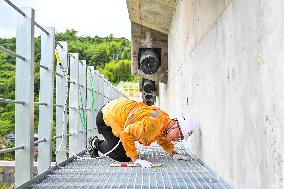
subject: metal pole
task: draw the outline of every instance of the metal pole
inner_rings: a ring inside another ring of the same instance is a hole
[[[45,67],[49,69],[40,69],[40,88],[39,101],[46,102],[47,106],[39,106],[39,139],[43,138],[47,141],[38,145],[38,173],[40,174],[48,170],[51,165],[52,157],[52,152],[51,148],[52,142],[52,136],[53,114],[53,102],[54,80],[53,82],[54,72],[53,70],[54,66],[54,60],[55,54],[54,56],[55,42],[55,28],[44,28],[49,34],[48,36],[44,33],[41,34],[41,60],[40,65]]]
[[[79,122],[79,152],[84,150],[86,147],[86,128],[84,127],[88,126],[86,124],[87,119],[86,118],[86,109],[85,111],[86,106],[86,64],[86,60],[80,60],[79,67],[79,88],[81,95],[79,95],[79,105],[82,109],[80,111],[79,109],[81,118]],[[85,107],[83,107],[81,106],[85,106]]]
[[[9,103],[20,104],[24,105],[26,103],[23,101],[19,101],[8,99],[0,98],[0,104]]]
[[[99,97],[100,101],[100,107],[98,108],[101,108],[104,104],[104,78],[102,74],[99,74],[99,87],[100,99]]]
[[[58,41],[56,41],[56,44],[62,48],[64,48],[64,46]]]
[[[4,1],[17,11],[24,17],[27,15],[20,9],[8,0],[4,0]]]
[[[51,34],[50,33],[36,22],[33,23],[47,35]]]
[[[56,150],[60,149],[58,150],[56,154],[56,162],[59,163],[63,162],[63,161],[67,160],[66,148],[67,142],[67,107],[65,107],[65,103],[67,96],[68,85],[66,85],[66,81],[68,81],[68,77],[64,77],[63,74],[62,70],[58,64],[56,67],[56,105],[57,103],[56,110],[56,136],[63,136],[59,138],[56,138]],[[62,47],[57,46],[56,49],[58,53],[61,63],[64,69],[67,71],[66,74],[68,74],[68,45],[66,41],[61,41]]]
[[[69,102],[69,107],[70,105],[69,112],[69,133],[78,133],[79,131],[79,126],[78,124],[80,120],[79,115],[79,86],[75,84],[70,83]],[[73,53],[68,55],[70,55],[70,80],[74,81],[78,84],[79,76],[79,57],[78,53]],[[69,151],[74,154],[78,153],[79,151],[78,135],[70,136],[69,137]],[[70,107],[75,107],[74,109]]]
[[[94,94],[95,92],[94,101],[95,109],[94,116],[94,120],[96,120],[96,117],[98,113],[98,111],[100,108],[99,95],[100,97],[99,92],[99,83],[98,70],[93,70],[94,80]],[[98,134],[98,130],[96,125],[96,121],[94,124],[95,129],[94,130],[94,135],[97,136]]]
[[[13,152],[19,149],[24,149],[24,146],[18,146],[20,147],[16,147],[5,149],[0,150],[0,154],[9,153],[9,152]]]
[[[94,72],[94,67],[92,66],[88,66],[87,69],[87,88],[91,90],[87,90],[87,108],[88,110],[86,111],[87,119],[87,140],[92,136],[94,136],[94,106],[92,110],[92,103],[94,99],[92,99],[94,94],[93,93],[92,89],[94,80],[94,75],[93,70]],[[89,143],[87,141],[87,146],[89,147]]]
[[[44,139],[34,142],[34,145],[36,145],[43,142],[47,142],[47,141],[44,137]]]
[[[103,96],[104,94],[103,98],[104,100],[103,101],[103,105],[108,103],[108,97],[107,99],[108,91],[108,83],[106,79],[103,79],[103,87],[104,85],[103,89],[104,87],[103,92]]]
[[[16,104],[15,109],[15,124],[16,142],[15,146],[20,146],[24,145],[24,149],[18,150],[15,153],[15,187],[19,186],[28,181],[33,177],[33,158],[34,138],[33,140],[34,132],[34,10],[31,8],[21,8],[25,13],[25,17],[18,15],[17,22],[16,49],[16,53],[21,55],[25,57],[25,62],[21,59],[16,59],[16,76],[15,99],[17,101],[24,101],[25,105]]]
[[[24,57],[13,52],[1,46],[0,47],[0,51],[4,52],[12,56],[22,59],[24,61],[25,61],[25,57]]]

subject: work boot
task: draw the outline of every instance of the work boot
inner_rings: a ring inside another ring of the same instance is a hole
[[[89,144],[88,151],[92,158],[94,158],[99,157],[98,150],[95,144],[96,144],[98,140],[99,140],[97,136],[93,136],[95,137],[90,137],[88,140]]]

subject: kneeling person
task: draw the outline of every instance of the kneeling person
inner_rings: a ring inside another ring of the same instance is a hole
[[[148,161],[140,159],[139,158],[134,142],[137,141],[146,146],[150,145],[151,143],[155,141],[165,150],[167,154],[171,156],[176,160],[181,159],[189,161],[190,157],[179,154],[174,150],[174,145],[171,141],[177,141],[185,139],[192,134],[194,127],[192,120],[190,118],[181,116],[176,118],[170,119],[168,114],[156,107],[147,105],[141,102],[121,98],[112,101],[105,105],[98,113],[96,119],[96,123],[98,128],[98,132],[104,136],[105,140],[100,140],[96,137],[89,140],[90,146],[92,147],[90,150],[92,157],[97,157],[99,151],[105,154],[114,148],[118,143],[120,139],[121,143],[107,156],[117,161],[124,162],[132,161],[134,164],[138,164],[144,167],[153,167],[152,163]]]

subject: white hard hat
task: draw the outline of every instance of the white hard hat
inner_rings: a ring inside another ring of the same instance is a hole
[[[176,119],[178,121],[181,131],[185,140],[190,136],[191,136],[194,130],[195,126],[193,121],[187,116],[186,116],[180,115],[182,116],[178,116],[173,119]]]

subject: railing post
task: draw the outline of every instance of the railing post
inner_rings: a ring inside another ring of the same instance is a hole
[[[79,87],[78,83],[79,79],[79,57],[78,53],[71,53],[70,60],[70,82],[69,103],[69,134],[71,134],[69,137],[69,150],[72,154],[76,154],[79,153],[79,144],[78,146],[79,138],[78,136],[79,132],[79,125],[78,125],[80,121],[79,114]]]
[[[17,58],[16,61],[16,77],[15,96],[15,100],[25,102],[25,105],[19,104],[15,104],[15,126],[16,140],[15,145],[20,146],[24,145],[24,149],[16,150],[15,155],[15,186],[17,187],[31,179],[33,175],[33,162],[34,136],[34,10],[31,8],[21,8],[22,11],[25,12],[25,17],[18,13],[17,22],[16,47],[16,53],[26,58],[24,60]]]
[[[98,134],[98,130],[96,124],[96,117],[101,107],[100,106],[100,101],[99,86],[99,80],[100,82],[99,78],[100,80],[99,74],[97,70],[94,70],[94,81],[95,97],[94,95],[95,103],[95,107],[94,122],[95,122],[94,124],[95,128],[94,131],[94,135],[97,136]]]
[[[107,96],[108,94],[107,95],[108,87],[108,83],[106,79],[104,77],[103,82],[103,87],[104,85],[103,89],[104,87],[103,93],[104,97],[103,95],[104,99],[103,97],[104,101],[103,99],[104,103],[103,104],[109,103],[108,102]]]
[[[63,162],[63,161],[67,160],[66,148],[67,140],[67,109],[67,105],[66,98],[68,98],[67,94],[68,86],[68,73],[69,68],[68,61],[68,46],[67,42],[63,41],[60,41],[61,46],[57,45],[56,49],[58,53],[62,68],[57,64],[56,67],[56,117],[56,136],[60,136],[61,137],[56,137],[56,162],[59,163]],[[65,75],[63,72],[64,69]],[[66,105],[65,107],[65,103],[66,101]]]
[[[87,125],[86,112],[86,60],[80,60],[79,63],[79,105],[80,109],[79,113],[80,119],[78,124],[79,126],[79,152],[82,152],[86,147],[86,129]]]
[[[94,83],[94,67],[92,66],[88,66],[87,71],[87,108],[86,112],[87,118],[87,140],[92,136],[94,136],[94,122],[95,108],[94,103],[93,105],[95,99],[94,96],[95,92]],[[87,141],[87,145],[89,148],[89,144]]]
[[[42,31],[41,38],[41,60],[40,65],[46,66],[49,70],[40,69],[40,86],[39,101],[48,104],[45,106],[39,106],[39,140],[46,139],[46,142],[40,143],[38,145],[38,173],[40,174],[44,172],[50,168],[52,159],[52,152],[51,148],[52,142],[52,136],[53,114],[53,94],[54,82],[53,78],[54,74],[54,60],[55,38],[55,28],[44,28],[50,34],[48,35]]]
[[[101,108],[104,104],[104,78],[102,74],[98,74],[99,76],[99,87],[100,99],[99,97],[100,104],[99,108]]]

